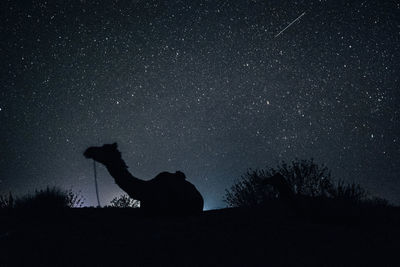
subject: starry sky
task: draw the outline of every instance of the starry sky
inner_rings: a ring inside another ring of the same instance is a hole
[[[372,193],[388,199],[393,203],[400,204],[400,86],[400,5],[399,1],[347,1],[339,0],[301,1],[261,0],[209,1],[201,0],[143,1],[37,1],[1,1],[0,44],[1,65],[0,112],[0,193],[24,194],[38,188],[55,185],[78,192],[86,198],[86,205],[96,205],[92,163],[81,155],[88,146],[117,142],[130,171],[139,178],[150,179],[160,172],[182,170],[203,195],[206,209],[224,207],[223,192],[249,168],[276,166],[280,160],[306,159],[314,158],[317,163],[328,165],[334,178],[358,182]],[[98,166],[100,199],[103,205],[122,192],[103,167]]]

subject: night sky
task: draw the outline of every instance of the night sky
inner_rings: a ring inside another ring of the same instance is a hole
[[[54,185],[80,192],[86,198],[86,205],[96,205],[92,162],[83,157],[82,152],[89,146],[117,142],[130,171],[137,177],[150,179],[160,172],[182,170],[204,196],[206,209],[224,207],[223,192],[249,168],[276,166],[280,160],[307,159],[314,158],[317,163],[328,165],[334,178],[358,182],[371,192],[400,205],[400,67],[400,1],[260,1],[117,1],[110,1],[34,1],[29,5],[20,1],[1,1],[0,76],[0,194],[11,191],[17,195]],[[122,193],[104,167],[97,165],[101,201],[103,205]]]

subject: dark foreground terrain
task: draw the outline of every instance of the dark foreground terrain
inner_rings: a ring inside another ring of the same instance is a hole
[[[84,208],[56,211],[52,213],[10,210],[0,211],[0,266],[24,265],[29,266],[400,266],[400,238],[399,209],[389,208],[370,215],[367,211],[351,214],[330,216],[326,215],[316,217],[295,215],[267,208],[253,210],[231,209],[208,211],[201,215],[189,217],[154,217],[142,215],[138,209],[105,209]]]

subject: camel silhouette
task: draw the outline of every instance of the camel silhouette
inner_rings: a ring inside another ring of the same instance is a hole
[[[140,201],[140,209],[153,214],[193,214],[203,212],[204,201],[202,196],[195,186],[186,180],[185,174],[179,171],[175,173],[163,172],[159,173],[156,177],[150,180],[142,180],[133,176],[127,169],[128,167],[121,157],[121,153],[117,148],[117,143],[105,144],[100,147],[89,147],[84,153],[84,157],[92,159],[104,165],[110,174],[115,180],[116,184],[132,198]]]

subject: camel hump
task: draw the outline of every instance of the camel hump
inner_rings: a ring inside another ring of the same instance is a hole
[[[185,180],[186,178],[185,174],[184,173],[180,171],[176,171],[175,174],[176,177],[181,180]]]
[[[165,172],[160,173],[153,179],[158,180],[169,181],[182,182],[186,180],[186,177],[184,173],[180,171],[176,171],[175,173]]]

